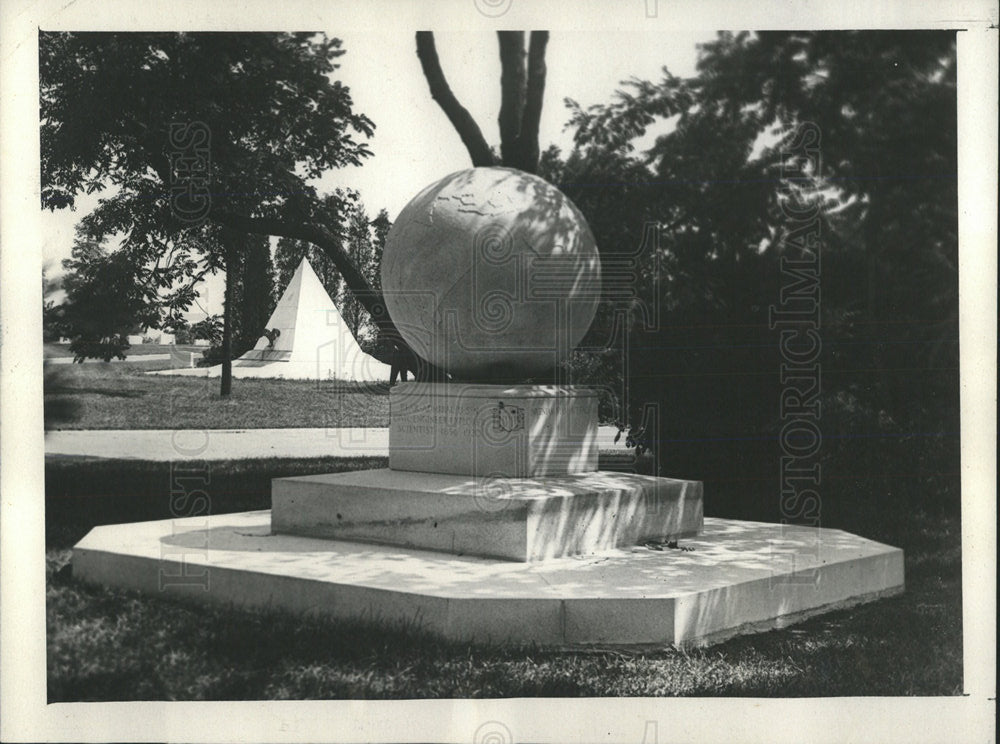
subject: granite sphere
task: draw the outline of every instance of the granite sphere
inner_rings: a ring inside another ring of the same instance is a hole
[[[405,206],[390,230],[381,263],[382,289],[390,316],[409,346],[421,357],[460,380],[527,379],[545,373],[567,357],[589,329],[601,295],[601,265],[593,234],[579,210],[562,192],[542,178],[511,168],[481,167],[456,172],[426,187]]]

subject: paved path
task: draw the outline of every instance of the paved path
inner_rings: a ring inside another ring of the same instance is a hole
[[[388,456],[388,428],[306,428],[301,429],[189,430],[115,430],[53,431],[46,435],[45,450],[47,455],[67,455],[164,461],[191,459],[242,459],[271,457]],[[598,442],[600,450],[617,450],[625,452],[624,439],[616,445],[613,441],[618,429],[612,426],[599,427]]]
[[[131,355],[124,359],[112,358],[109,363],[134,363],[152,361],[164,361],[174,359],[178,361],[184,361],[182,355],[190,355],[188,361],[193,367],[194,357],[194,352],[178,352],[175,354],[165,353],[163,354]],[[70,364],[74,363],[74,357],[46,357],[45,362],[53,364]],[[98,359],[85,359],[82,363],[90,364],[99,363],[106,363],[102,360]]]

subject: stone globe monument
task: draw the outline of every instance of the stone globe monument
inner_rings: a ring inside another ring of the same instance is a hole
[[[483,167],[454,172],[422,190],[403,209],[390,231],[382,260],[382,288],[389,313],[404,339],[420,357],[462,381],[520,381],[543,374],[564,360],[585,335],[593,319],[601,292],[601,265],[594,238],[584,216],[562,192],[539,177],[510,168]]]
[[[270,510],[97,527],[74,547],[73,578],[155,594],[371,621],[383,626],[412,625],[450,639],[555,646],[702,644],[903,590],[903,552],[835,529],[704,518],[701,482],[598,469],[598,392],[572,385],[539,384],[541,376],[567,356],[587,331],[600,296],[601,269],[592,235],[579,211],[558,190],[534,176],[503,168],[477,168],[446,176],[417,195],[396,220],[383,259],[383,289],[392,320],[416,352],[450,375],[448,381],[406,381],[390,388],[389,468],[274,478]],[[366,445],[365,430],[336,429],[341,450]],[[675,553],[680,538],[691,543]]]

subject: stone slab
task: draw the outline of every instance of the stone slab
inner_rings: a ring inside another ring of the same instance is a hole
[[[597,471],[598,394],[592,390],[567,386],[499,385],[406,382],[395,386],[390,391],[390,419],[389,464],[392,469],[401,470],[512,478],[538,477]]]
[[[498,479],[381,469],[274,479],[272,483],[272,527],[277,533],[394,545],[520,561],[535,561],[602,551],[651,539],[673,539],[697,534],[703,523],[702,483],[627,473],[600,472],[531,479]]]
[[[271,534],[269,511],[254,512],[96,527],[74,547],[72,563],[75,579],[185,600],[284,610],[343,618],[364,618],[384,624],[415,623],[429,631],[456,640],[528,642],[557,647],[709,644],[732,635],[778,627],[826,610],[846,607],[903,590],[903,551],[837,530],[705,518],[703,534],[681,542],[689,551],[635,547],[584,558],[566,558],[537,563],[522,563],[358,543]]]

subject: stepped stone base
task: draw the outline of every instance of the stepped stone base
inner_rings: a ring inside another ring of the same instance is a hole
[[[626,473],[599,472],[534,479],[494,479],[382,469],[274,479],[272,486],[272,526],[275,533],[377,543],[521,561],[536,561],[571,555],[587,554],[656,539],[674,539],[696,534],[703,524],[702,483]]]
[[[525,563],[330,540],[272,534],[269,511],[234,514],[96,527],[73,549],[73,575],[81,580],[189,600],[368,620],[390,624],[415,623],[428,631],[456,640],[532,642],[547,646],[707,644],[736,634],[783,626],[822,611],[849,606],[903,590],[903,551],[837,530],[705,518],[703,534],[680,542],[689,551],[632,547],[590,556]]]

